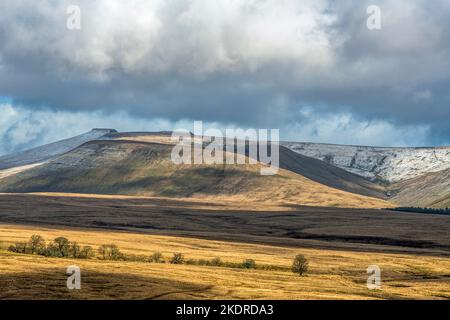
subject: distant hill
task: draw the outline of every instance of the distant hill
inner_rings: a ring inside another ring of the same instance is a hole
[[[240,201],[252,201],[320,206],[353,207],[386,207],[391,205],[382,200],[342,191],[313,181],[292,171],[281,169],[278,175],[270,176],[260,176],[260,165],[174,165],[169,157],[173,146],[166,144],[124,140],[102,140],[88,142],[72,150],[41,165],[2,179],[0,185],[0,192],[60,192],[102,194],[115,194],[148,196],[224,198]]]
[[[427,174],[393,184],[389,187],[393,196],[392,200],[402,205],[412,207],[443,208],[450,207],[450,169]]]
[[[311,180],[330,187],[357,194],[386,199],[385,189],[384,187],[372,182],[365,178],[319,160],[301,155],[283,146],[280,146],[280,168],[296,173]],[[106,136],[111,139],[120,140],[148,142],[153,142],[167,144],[172,144],[170,139],[172,132],[139,132],[113,133]],[[246,156],[250,156],[247,151]]]
[[[409,207],[419,207],[442,208],[450,206],[450,147],[391,148],[379,147],[337,145],[313,143],[285,142],[284,146],[297,153],[323,161],[330,165],[334,166],[368,179],[380,186],[389,197],[392,202],[398,205]]]
[[[387,199],[384,186],[379,185],[364,178],[335,166],[330,165],[322,161],[296,153],[286,147],[280,146],[280,168],[282,168],[299,174],[312,180],[327,186],[349,192],[383,199]]]
[[[345,146],[309,143],[282,142],[280,148],[280,173],[275,176],[264,177],[259,174],[260,163],[256,166],[246,165],[175,165],[169,160],[172,147],[171,132],[132,132],[120,133],[112,129],[94,129],[88,133],[16,154],[0,158],[0,192],[64,192],[182,197],[232,197],[236,199],[299,204],[350,207],[387,207],[394,205],[409,207],[425,207],[444,208],[450,205],[450,148],[390,148],[355,146]]]
[[[284,146],[300,154],[317,159],[355,174],[368,178],[373,181],[377,181],[387,183],[393,183],[413,178],[425,174],[450,169],[450,147],[397,148],[340,145],[313,143],[285,142]]]
[[[113,129],[94,129],[89,132],[67,139],[59,141],[21,152],[0,157],[0,170],[23,166],[37,163],[45,161],[53,157],[60,155],[73,149],[81,145],[86,142],[101,138],[107,134],[118,132]]]

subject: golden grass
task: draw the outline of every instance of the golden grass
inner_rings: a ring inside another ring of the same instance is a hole
[[[172,193],[185,196],[176,196],[177,199],[199,199],[218,202],[250,203],[261,203],[273,205],[295,205],[350,208],[385,208],[394,207],[392,203],[384,200],[352,193],[326,186],[284,169],[280,169],[278,174],[273,176],[260,176],[259,171],[261,165],[247,165],[205,166],[181,165],[160,174],[167,175],[167,180],[161,180],[158,184],[125,191],[120,195],[114,195],[115,198],[147,198],[151,197],[162,198],[161,190],[166,190],[166,193]],[[134,181],[140,179],[152,170],[145,166],[134,170],[132,175],[125,176],[127,181]],[[226,178],[204,176],[196,174],[196,170],[206,169],[224,170]],[[192,192],[195,178],[200,187],[199,191]],[[61,195],[65,193],[55,193],[43,192],[42,195]],[[84,196],[95,198],[100,196],[88,193]],[[109,175],[105,173],[106,177],[98,176],[105,181]],[[92,180],[91,174],[84,174]],[[178,175],[184,178],[172,178]],[[114,177],[112,184],[117,184]],[[36,181],[33,177],[29,181]],[[78,198],[83,196],[78,193]]]
[[[311,182],[315,185],[310,185],[302,186],[297,189],[295,194],[289,194],[287,188],[280,187],[276,192],[282,196],[285,191],[288,196],[285,199],[294,195],[298,192],[300,194],[296,201],[272,200],[268,198],[264,198],[265,191],[260,193],[256,189],[254,193],[230,195],[216,195],[212,196],[205,194],[197,194],[191,197],[177,197],[151,196],[119,195],[80,193],[54,192],[7,193],[0,193],[0,196],[23,195],[53,197],[78,198],[101,199],[131,199],[170,200],[185,201],[197,204],[199,207],[206,208],[205,203],[213,202],[222,204],[224,210],[244,208],[252,210],[260,210],[265,209],[276,210],[286,210],[287,205],[295,205],[319,207],[327,207],[372,209],[391,208],[396,207],[392,203],[384,200],[360,195],[353,194],[331,188],[329,188],[327,195],[321,193],[322,187],[316,189],[318,184]],[[307,194],[301,193],[305,189],[309,190]],[[317,191],[321,194],[309,194]],[[338,202],[344,199],[343,203]],[[347,193],[349,197],[345,197]]]
[[[406,253],[415,253],[433,255],[449,254],[450,250],[450,217],[396,212],[384,210],[312,207],[278,204],[271,204],[232,200],[212,201],[201,199],[182,199],[109,196],[97,195],[93,196],[69,194],[9,194],[0,196],[0,222],[26,225],[55,226],[119,230],[157,235],[188,236],[212,240],[259,243],[273,245],[367,251]]]
[[[257,263],[289,267],[295,254],[302,253],[308,258],[311,270],[306,277],[299,277],[287,271],[246,270],[215,267],[126,262],[108,262],[96,260],[77,260],[49,258],[0,252],[0,298],[100,299],[173,299],[177,298],[196,299],[383,299],[429,299],[450,298],[450,259],[445,257],[405,254],[354,252],[339,250],[313,249],[208,240],[169,236],[150,235],[124,232],[88,230],[61,228],[28,227],[2,224],[0,228],[0,241],[5,247],[9,242],[24,241],[34,234],[42,234],[48,241],[58,236],[65,236],[84,245],[97,246],[104,243],[115,243],[126,253],[149,255],[155,251],[161,251],[167,258],[175,252],[182,252],[186,258],[205,259],[219,257],[224,261],[239,262],[246,258],[255,259]],[[82,268],[82,290],[75,292],[65,289],[65,267],[75,264]],[[371,291],[366,288],[366,268],[373,264],[380,266],[382,273],[382,291]]]

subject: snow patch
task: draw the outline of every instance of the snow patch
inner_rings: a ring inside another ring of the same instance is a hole
[[[419,176],[428,173],[441,171],[450,168],[450,147],[408,148],[394,148],[359,146],[352,146],[312,143],[290,142],[285,142],[281,144],[294,151],[303,155],[321,160],[350,172],[367,178],[373,181],[380,180],[391,183]]]

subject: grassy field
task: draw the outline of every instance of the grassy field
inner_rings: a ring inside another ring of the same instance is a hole
[[[177,299],[320,299],[435,299],[450,298],[450,257],[420,256],[412,254],[391,254],[300,248],[208,240],[180,237],[150,235],[115,231],[81,230],[61,228],[29,227],[1,224],[0,229],[0,240],[4,249],[10,242],[26,240],[33,234],[39,234],[50,240],[58,236],[64,236],[83,245],[97,246],[104,243],[115,243],[126,253],[149,255],[158,250],[167,258],[176,252],[183,253],[186,258],[207,259],[218,257],[227,262],[239,262],[246,258],[252,258],[259,264],[267,264],[285,267],[287,271],[254,270],[188,265],[178,265],[137,262],[62,259],[9,253],[4,250],[0,251],[0,299],[24,298],[39,299]],[[82,271],[82,290],[70,292],[66,287],[66,268],[70,265],[78,265]],[[373,291],[366,289],[366,268],[373,264],[380,266],[382,273],[382,289]],[[310,272],[303,278],[288,271],[294,256],[299,253],[304,254],[310,262]]]
[[[208,199],[190,199],[148,198],[88,195],[58,194],[44,194],[36,195],[18,194],[16,195],[0,195],[0,223],[12,223],[26,225],[43,225],[120,230],[158,235],[169,235],[231,241],[300,247],[370,251],[443,255],[450,255],[450,217],[396,212],[386,210],[313,207],[249,202],[242,198],[228,197],[220,201]]]
[[[393,212],[388,210],[306,207],[277,204],[270,205],[225,199],[217,203],[202,199],[141,198],[137,197],[63,194],[21,195],[0,195],[0,299],[28,298],[35,299],[259,299],[450,299],[450,217],[443,216]],[[11,244],[27,240],[32,234],[41,234],[48,242],[59,236],[96,248],[102,244],[116,244],[123,253],[148,256],[159,250],[167,260],[175,253],[182,253],[186,259],[212,259],[218,257],[224,262],[239,263],[246,259],[254,259],[259,266],[270,265],[273,270],[231,268],[193,265],[179,265],[124,261],[76,260],[10,253],[5,249]],[[74,264],[80,266],[82,271],[82,291],[69,291],[66,287],[66,267]],[[374,292],[366,288],[367,275],[366,270],[369,265],[378,265],[382,272],[382,289]],[[310,262],[310,270],[306,277],[299,277],[289,270],[296,254],[304,254]]]

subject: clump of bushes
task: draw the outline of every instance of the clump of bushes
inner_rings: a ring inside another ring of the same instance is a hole
[[[32,254],[36,254],[40,252],[45,249],[46,243],[45,245],[45,241],[43,237],[39,235],[32,235],[28,243],[30,249],[30,253]]]
[[[125,256],[121,253],[118,247],[114,244],[103,244],[105,245],[101,245],[98,249],[99,258],[102,260],[111,260],[115,261],[120,260],[124,260]]]
[[[14,245],[11,245],[8,249],[8,251],[19,253],[30,253],[29,249],[27,247],[27,243],[25,242],[18,242]]]
[[[450,208],[446,207],[441,209],[435,208],[412,207],[398,207],[396,208],[389,208],[389,210],[404,212],[420,213],[427,214],[446,215],[450,215]]]
[[[158,263],[163,263],[165,262],[163,258],[163,256],[161,252],[154,252],[150,257],[149,261],[151,262]]]
[[[214,266],[218,266],[216,267],[222,266],[222,262],[220,258],[219,257],[215,257],[217,258],[214,258],[211,260],[209,265]]]
[[[90,246],[81,246],[76,242],[63,237],[56,238],[47,244],[43,237],[39,235],[32,235],[28,242],[18,242],[14,245],[12,245],[7,249],[11,252],[26,254],[35,254],[47,257],[84,259],[92,259],[96,257],[101,260],[118,261],[125,261],[159,263],[166,263],[162,253],[158,251],[149,256],[141,255],[123,254],[116,244],[104,244],[100,246],[95,250]],[[180,264],[219,267],[250,269],[273,270],[289,270],[288,267],[270,265],[258,264],[252,259],[246,259],[241,262],[224,262],[218,257],[211,259],[186,259],[182,253],[174,253],[173,256],[166,261],[171,264]],[[304,265],[298,255],[291,270],[302,275],[307,269],[307,261],[305,271],[299,267]]]
[[[309,265],[309,264],[305,256],[301,254],[298,254],[294,259],[292,267],[292,272],[298,274],[300,275],[298,276],[302,276],[308,271]]]
[[[183,264],[184,262],[184,255],[180,253],[174,253],[174,254],[170,261],[171,264]]]
[[[84,246],[81,251],[80,254],[79,258],[84,259],[92,259],[95,255],[93,248],[90,246]]]
[[[19,242],[9,247],[8,251],[17,253],[28,254],[35,254],[50,257],[66,258],[87,259],[91,259],[95,256],[95,252],[91,246],[85,246],[81,247],[77,242],[72,242],[64,237],[57,237],[51,242],[47,244],[42,236],[38,235],[32,235],[28,242]]]
[[[248,269],[255,269],[256,267],[256,262],[252,259],[247,259],[243,261],[242,266],[243,268]]]
[[[199,260],[194,259],[190,259],[185,262],[186,264],[190,265],[209,266],[215,266],[217,267],[224,266],[224,264],[221,260],[221,259],[217,257],[210,260],[204,259],[197,259]]]
[[[255,260],[251,259],[246,259],[241,262],[224,262],[218,257],[211,259],[189,259],[185,260],[183,255],[179,253],[175,253],[169,262],[173,264],[179,264],[194,265],[203,266],[222,267],[231,268],[250,269],[273,270],[286,270],[286,267],[274,266],[272,265],[256,264]],[[153,262],[157,262],[152,258],[148,261]]]

